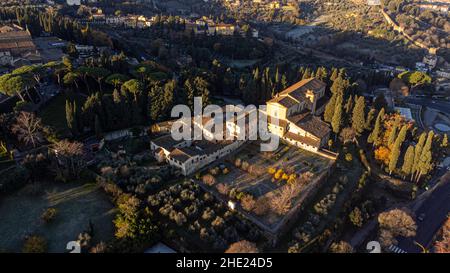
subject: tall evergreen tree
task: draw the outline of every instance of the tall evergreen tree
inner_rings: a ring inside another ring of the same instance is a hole
[[[448,137],[446,133],[445,133],[442,140],[441,145],[441,147],[445,148],[448,147]]]
[[[415,147],[414,154],[414,159],[412,168],[411,172],[413,175],[418,172],[420,159],[422,152],[424,143],[425,143],[426,138],[426,134],[424,131],[419,137],[419,139]]]
[[[393,127],[391,129],[390,133],[388,137],[388,146],[390,147],[394,142],[397,137],[397,132],[399,124],[399,119],[397,118],[394,123]]]
[[[336,95],[332,95],[332,96],[327,104],[325,108],[324,115],[324,120],[329,123],[331,123],[333,117],[336,104]]]
[[[339,78],[336,78],[331,87],[330,90],[332,93],[333,94],[340,95],[344,95],[345,94],[348,87],[349,87],[349,83],[348,80],[341,77],[337,77]]]
[[[338,77],[338,71],[337,69],[333,67],[332,70],[330,78],[330,80],[334,82]]]
[[[334,113],[331,124],[332,126],[333,131],[336,135],[340,132],[342,124],[342,103],[343,99],[342,96],[338,96],[336,100],[336,103]]]
[[[352,95],[350,95],[344,107],[345,109],[345,113],[348,115],[350,115],[351,111],[353,110],[354,100]]]
[[[379,140],[381,132],[381,123],[384,117],[385,112],[383,107],[378,114],[375,123],[374,128],[372,132],[369,136],[368,139],[368,143],[373,143],[373,145],[377,145],[379,142]]]
[[[417,169],[418,167],[417,182],[418,182],[423,175],[427,175],[432,168],[432,152],[431,148],[433,143],[434,133],[433,131],[429,131],[428,134],[426,141],[421,152],[421,155],[418,164]]]
[[[392,147],[390,155],[388,167],[390,174],[396,169],[397,164],[401,150],[402,143],[403,143],[406,137],[407,130],[407,126],[405,124],[401,129]]]
[[[407,175],[408,177],[411,173],[414,161],[414,146],[410,145],[407,149],[407,150],[404,156],[402,168],[402,172],[404,176],[404,179]]]
[[[308,66],[308,69],[307,67],[302,77],[302,79],[307,79],[311,78],[311,70]]]
[[[367,116],[365,125],[365,129],[368,130],[372,129],[372,124],[373,120],[375,117],[376,109],[372,108],[371,108],[368,113]]]
[[[357,100],[355,106],[353,110],[352,121],[352,127],[359,136],[364,130],[365,126],[365,101],[363,96],[359,96]]]

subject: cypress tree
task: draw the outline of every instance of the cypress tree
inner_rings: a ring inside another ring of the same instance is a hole
[[[399,121],[397,118],[396,121],[395,121],[393,126],[390,132],[388,139],[388,146],[390,147],[394,142],[397,136],[398,125]]]
[[[415,147],[414,154],[414,159],[412,168],[411,173],[414,175],[418,170],[419,165],[420,157],[422,153],[423,146],[425,142],[426,138],[426,134],[425,132],[421,134],[417,143]],[[411,179],[413,179],[412,177]]]
[[[385,113],[384,108],[382,108],[378,114],[376,120],[373,131],[372,132],[369,136],[368,139],[368,143],[372,143],[375,145],[378,143],[381,131],[381,123]]]
[[[399,135],[396,139],[392,148],[389,160],[389,164],[388,167],[390,174],[394,171],[397,165],[398,160],[400,153],[402,144],[404,141],[406,137],[407,130],[407,126],[405,124],[400,131]]]
[[[70,101],[66,100],[66,118],[67,126],[71,131],[74,136],[77,136],[79,132],[79,119],[77,111],[76,103],[74,100],[73,105]]]
[[[432,151],[431,151],[434,134],[434,132],[429,130],[428,135],[426,141],[421,152],[421,156],[420,156],[417,169],[418,169],[417,182],[420,180],[421,176],[428,174],[432,167]]]
[[[365,101],[363,96],[360,96],[357,100],[355,106],[353,110],[352,121],[352,127],[359,136],[364,130],[365,126]]]
[[[302,81],[304,79],[307,79],[311,78],[311,70],[308,66],[308,69],[307,67],[302,77]]]
[[[67,100],[66,99],[66,104],[65,108],[66,116],[67,127],[70,129],[72,129],[74,117],[73,116],[73,109],[71,103]]]
[[[349,115],[352,110],[354,102],[353,97],[351,94],[347,101],[344,107],[345,109],[345,113]]]
[[[366,120],[365,127],[366,130],[370,130],[372,127],[372,122],[375,117],[376,110],[373,108],[371,108],[368,113]]]
[[[338,71],[337,69],[333,67],[332,69],[332,73],[330,77],[330,80],[334,82],[338,77]]]
[[[448,138],[447,134],[444,134],[441,145],[441,147],[446,148],[448,145]]]
[[[332,95],[332,96],[329,101],[325,108],[324,115],[324,120],[329,123],[331,123],[334,113],[336,102],[336,95]]]
[[[342,100],[343,100],[342,96],[338,96],[336,102],[334,113],[331,124],[333,129],[333,132],[337,135],[340,131],[342,124]]]
[[[403,160],[402,171],[404,175],[404,178],[409,175],[411,174],[412,169],[414,161],[414,146],[411,145],[408,147]]]

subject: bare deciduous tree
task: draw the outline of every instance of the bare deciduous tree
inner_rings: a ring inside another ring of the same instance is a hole
[[[61,140],[52,145],[53,150],[57,164],[57,171],[61,178],[75,177],[78,178],[81,172],[84,168],[86,164],[84,157],[84,145],[79,142],[73,142],[66,140]]]
[[[259,251],[256,245],[256,244],[250,242],[245,240],[243,240],[234,243],[230,245],[228,249],[224,252],[227,253],[259,253]]]
[[[343,241],[339,241],[339,242],[332,243],[329,250],[333,253],[352,253],[353,251],[353,249],[351,245],[347,242]]]
[[[392,244],[396,243],[395,237],[399,236],[408,237],[412,237],[416,235],[417,226],[414,220],[406,209],[395,209],[385,212],[379,214],[378,219],[380,230],[380,241],[383,246],[387,247]]]
[[[287,184],[281,188],[279,192],[274,196],[271,198],[270,202],[270,206],[272,210],[276,213],[280,215],[282,215],[286,213],[291,209],[292,203],[292,199],[296,196],[297,196],[299,192],[301,187],[296,183],[292,184]]]
[[[37,117],[34,113],[24,112],[20,112],[16,120],[16,122],[12,127],[12,132],[17,135],[18,140],[26,144],[27,145],[31,144],[34,148],[38,144],[43,141],[43,129],[41,119]]]

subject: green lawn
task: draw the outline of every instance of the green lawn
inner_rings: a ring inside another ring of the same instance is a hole
[[[2,220],[0,227],[0,251],[13,252],[21,252],[24,237],[31,234],[36,234],[45,238],[48,245],[48,252],[57,253],[66,252],[66,246],[69,241],[76,240],[79,234],[87,229],[91,222],[93,227],[93,245],[101,241],[106,242],[114,237],[114,228],[113,221],[116,211],[106,194],[93,183],[85,184],[74,182],[61,183],[49,182],[38,182],[28,185],[17,191],[3,195],[0,205],[0,213]],[[41,215],[48,208],[55,208],[57,212],[53,220],[47,223],[41,219]]]
[[[55,131],[58,138],[61,138],[69,135],[70,133],[68,126],[67,128],[65,107],[67,98],[71,101],[76,100],[80,109],[85,99],[78,94],[73,94],[60,93],[55,97],[46,105],[42,108],[38,115],[41,118],[44,125],[51,126]]]

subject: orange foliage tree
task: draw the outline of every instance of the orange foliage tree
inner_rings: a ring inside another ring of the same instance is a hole
[[[389,164],[390,152],[391,152],[390,149],[384,146],[379,146],[375,151],[375,159],[381,162],[385,165],[387,165]]]

